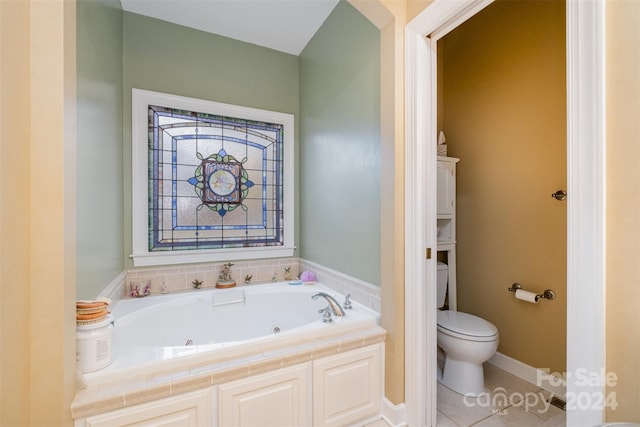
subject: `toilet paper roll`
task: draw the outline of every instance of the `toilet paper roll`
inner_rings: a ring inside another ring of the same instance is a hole
[[[532,292],[520,289],[516,289],[515,295],[517,299],[536,304],[538,303],[538,300],[536,294]]]

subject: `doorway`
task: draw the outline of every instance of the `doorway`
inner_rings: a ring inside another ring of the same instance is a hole
[[[567,374],[582,368],[597,373],[604,365],[604,198],[603,194],[604,178],[603,33],[604,6],[598,2],[567,2],[567,177],[569,197],[567,201],[567,321]],[[436,0],[407,25],[406,40],[407,49],[406,114],[407,119],[405,252],[407,258],[405,275],[406,363],[406,391],[407,421],[409,425],[436,426],[436,319],[435,304],[436,261],[425,255],[425,249],[436,247],[436,144],[437,124],[436,43],[442,37],[489,4],[490,0],[459,2]],[[594,425],[603,422],[602,408],[568,408],[567,425]],[[568,377],[566,395],[603,392],[602,387],[595,385],[587,389]]]
[[[438,41],[438,130],[446,134],[449,155],[458,158],[456,183],[457,193],[456,235],[458,310],[486,319],[498,328],[500,340],[497,356],[506,355],[529,366],[543,367],[552,372],[564,372],[566,367],[566,200],[555,200],[550,194],[566,188],[566,133],[565,0],[544,1],[523,1],[497,0]],[[528,290],[542,293],[546,288],[554,291],[555,301],[541,301],[536,305],[519,302],[507,290],[515,281]]]

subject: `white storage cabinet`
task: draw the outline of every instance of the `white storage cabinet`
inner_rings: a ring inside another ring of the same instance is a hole
[[[456,165],[459,160],[458,158],[438,156],[437,161],[437,251],[447,253],[448,272],[449,276],[448,298],[449,310],[457,310],[456,279]]]
[[[348,426],[360,421],[370,419],[380,414],[384,385],[384,343],[378,343],[338,354],[248,377],[211,387],[76,420],[75,427],[162,426],[214,427],[307,426]]]

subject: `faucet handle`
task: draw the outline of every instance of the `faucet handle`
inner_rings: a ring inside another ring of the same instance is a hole
[[[328,306],[324,308],[319,310],[318,313],[323,314],[322,319],[323,323],[330,323],[333,321],[332,318],[332,312],[330,306]]]
[[[353,309],[352,304],[350,300],[351,294],[347,294],[345,297],[345,300],[343,304],[344,309]]]

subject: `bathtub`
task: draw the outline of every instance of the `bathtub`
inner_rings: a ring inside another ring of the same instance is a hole
[[[289,281],[269,284],[248,285],[227,289],[205,289],[179,293],[120,300],[112,309],[114,324],[112,340],[112,364],[98,371],[84,374],[85,380],[89,385],[128,377],[134,374],[150,374],[201,363],[212,363],[289,347],[302,345],[326,337],[343,335],[351,331],[379,325],[379,314],[355,301],[344,317],[333,316],[333,323],[324,323],[318,311],[328,305],[324,298],[311,299],[315,292],[326,292],[342,304],[345,297],[321,285],[291,285]]]

